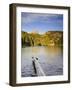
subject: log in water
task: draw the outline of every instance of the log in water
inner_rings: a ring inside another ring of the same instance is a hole
[[[38,60],[34,59],[33,59],[32,63],[33,62],[34,71],[37,76],[46,76]]]

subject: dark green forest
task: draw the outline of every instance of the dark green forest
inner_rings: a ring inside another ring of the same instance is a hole
[[[31,46],[63,46],[63,32],[61,31],[49,31],[44,34],[35,33],[31,33],[23,32],[22,30],[21,35],[21,41],[22,47]]]

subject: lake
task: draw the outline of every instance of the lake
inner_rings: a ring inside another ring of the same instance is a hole
[[[51,46],[53,47],[48,46],[50,47],[46,46],[37,46],[35,47],[26,47],[21,49],[21,76],[24,77],[32,77],[32,76],[34,73],[34,69],[32,63],[32,57],[38,57],[38,60],[46,76],[50,76],[61,75],[63,74],[63,51],[62,47],[57,47]]]

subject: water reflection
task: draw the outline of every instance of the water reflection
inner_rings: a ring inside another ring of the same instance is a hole
[[[40,47],[30,47],[22,48],[21,53],[21,73],[22,77],[24,77],[33,76],[31,75],[35,73],[34,72],[32,64],[32,59],[33,55],[34,57],[38,57],[39,59],[39,63],[40,63],[42,68],[47,76],[56,75],[62,75],[63,73],[63,51],[62,47],[49,47],[45,46],[47,47],[43,46],[38,46]]]
[[[49,46],[44,48],[46,53],[49,55],[54,56],[58,55],[58,54],[62,53],[62,49],[61,48],[63,47],[56,47],[50,46],[52,47]]]

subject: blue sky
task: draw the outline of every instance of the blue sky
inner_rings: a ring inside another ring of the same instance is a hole
[[[31,32],[37,32],[41,34],[42,34],[48,31],[63,31],[63,15],[61,14],[50,14],[46,13],[48,14],[40,13],[31,13],[21,12],[21,29],[22,31]]]

